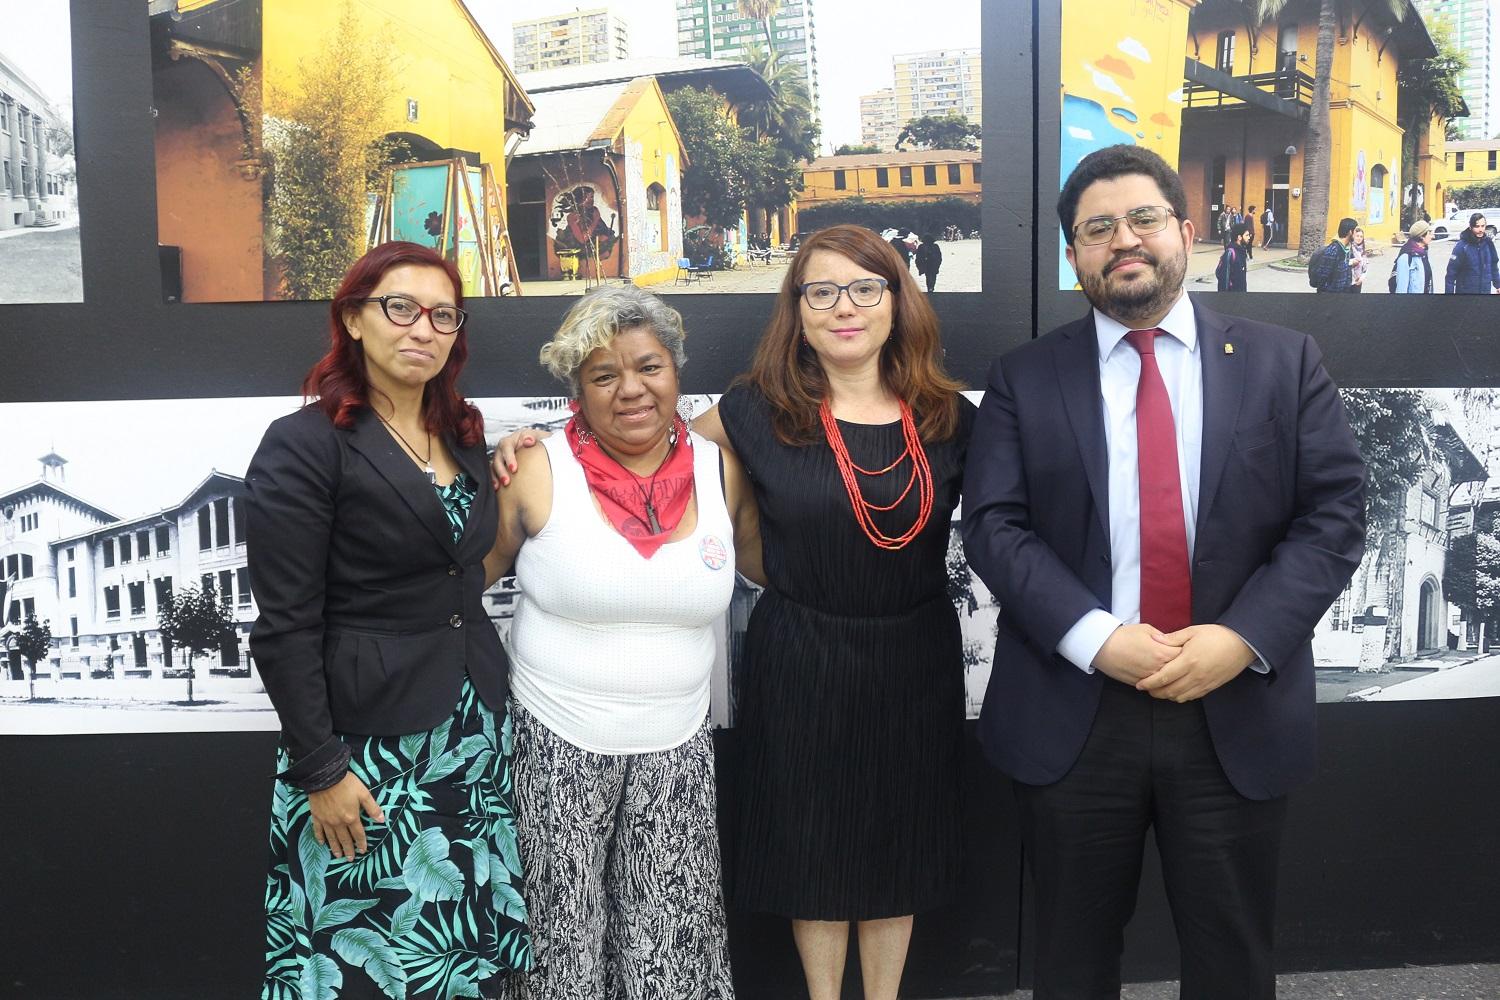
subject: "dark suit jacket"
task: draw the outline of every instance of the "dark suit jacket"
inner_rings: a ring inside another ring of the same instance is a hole
[[[485,705],[500,711],[508,691],[508,660],[483,607],[484,559],[496,540],[497,510],[482,443],[468,449],[446,442],[462,468],[480,485],[461,539],[456,545],[441,501],[425,476],[369,409],[361,410],[351,431],[338,430],[315,405],[272,422],[253,458],[247,476],[247,547],[251,585],[260,613],[249,638],[254,661],[282,723],[284,744],[294,763],[289,780],[313,770],[341,749],[333,734],[396,735],[431,729],[455,709],[466,670]]]
[[[1252,799],[1274,798],[1315,770],[1314,697],[1310,639],[1314,626],[1356,570],[1364,547],[1364,467],[1335,387],[1311,338],[1295,331],[1219,314],[1195,304],[1202,362],[1203,432],[1192,586],[1194,622],[1226,624],[1259,651],[1271,668],[1269,675],[1246,670],[1203,700],[1217,756],[1237,791]],[[1111,594],[1107,456],[1093,313],[1014,350],[994,363],[971,441],[964,485],[964,538],[969,563],[999,600],[1000,614],[993,670],[979,724],[980,739],[995,764],[1022,782],[1045,785],[1064,777],[1080,753],[1093,721],[1105,675],[1086,673],[1054,652],[1063,635],[1091,608],[1110,608]]]

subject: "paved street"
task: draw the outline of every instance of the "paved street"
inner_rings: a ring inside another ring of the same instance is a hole
[[[6,230],[0,237],[0,304],[39,302],[83,302],[79,233],[76,222],[54,228]]]
[[[1289,263],[1295,256],[1295,251],[1279,248],[1261,249],[1257,248],[1249,264],[1247,283],[1250,292],[1270,291],[1315,293],[1308,283],[1305,268]],[[1223,248],[1218,243],[1199,243],[1194,249],[1189,261],[1187,287],[1189,291],[1211,291],[1215,289],[1214,271]],[[1385,244],[1371,245],[1364,294],[1388,294],[1388,280],[1398,247]],[[1454,239],[1431,242],[1429,251],[1436,292],[1441,292],[1448,262],[1454,245]]]
[[[1448,651],[1408,663],[1389,665],[1385,671],[1360,673],[1352,667],[1318,666],[1316,670],[1316,696],[1319,703],[1341,702],[1347,700],[1414,700],[1500,696],[1500,653],[1483,656],[1472,651]]]
[[[1282,1000],[1459,1000],[1494,1000],[1500,996],[1500,965],[1488,964],[1457,965],[1293,974],[1277,976],[1277,996]],[[1180,988],[1176,982],[1126,984],[1121,993],[1122,1000],[1177,1000]],[[1006,1000],[1031,1000],[1032,992],[1028,990],[1006,995]],[[977,998],[981,1000],[1000,1000],[996,998]]]
[[[649,290],[663,295],[684,294],[760,293],[778,291],[789,262],[784,258],[771,265],[742,261],[734,270],[709,272],[687,284],[668,282],[649,286]],[[937,291],[979,291],[981,287],[981,239],[940,243],[944,256],[937,283]],[[582,295],[586,290],[584,281],[545,281],[527,280],[522,283],[525,296]],[[912,276],[918,287],[925,288],[925,278],[917,276],[913,269]],[[1208,267],[1210,274],[1215,264],[1210,260]]]

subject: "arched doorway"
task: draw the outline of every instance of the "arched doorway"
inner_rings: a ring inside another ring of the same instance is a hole
[[[1417,652],[1443,648],[1444,631],[1444,603],[1441,596],[1441,590],[1436,580],[1430,576],[1423,580],[1419,594],[1417,631]]]

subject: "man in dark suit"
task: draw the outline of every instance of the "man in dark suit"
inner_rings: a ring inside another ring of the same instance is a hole
[[[1359,564],[1363,544],[1364,468],[1336,391],[1309,336],[1212,312],[1189,301],[1182,287],[1194,233],[1180,179],[1157,155],[1136,146],[1114,146],[1086,156],[1064,187],[1057,206],[1070,260],[1093,311],[1008,354],[994,364],[970,445],[964,490],[964,538],[970,564],[1001,602],[995,659],[978,731],[989,758],[1015,779],[1025,845],[1036,883],[1037,1000],[1119,997],[1123,929],[1133,910],[1147,828],[1154,828],[1182,953],[1182,997],[1193,1000],[1275,997],[1271,951],[1277,857],[1287,791],[1315,771],[1312,628]]]

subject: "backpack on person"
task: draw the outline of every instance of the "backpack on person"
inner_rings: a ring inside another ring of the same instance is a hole
[[[1308,264],[1308,279],[1310,287],[1317,289],[1324,287],[1328,282],[1332,273],[1333,263],[1329,254],[1329,247],[1325,246],[1311,257]]]
[[[1225,248],[1219,260],[1214,273],[1217,280],[1217,291],[1231,291],[1231,275],[1235,260],[1236,248],[1232,245]]]
[[[1260,221],[1263,227],[1271,225],[1271,218],[1272,214],[1271,210],[1267,209],[1260,214]]]
[[[1388,281],[1388,290],[1391,294],[1396,292],[1398,270],[1402,257],[1407,255],[1403,253],[1398,253],[1392,266]]]

